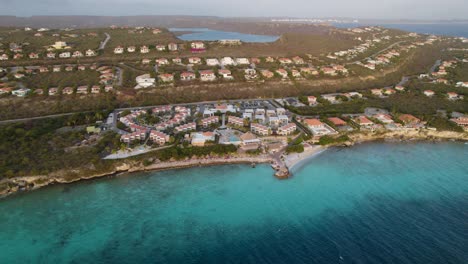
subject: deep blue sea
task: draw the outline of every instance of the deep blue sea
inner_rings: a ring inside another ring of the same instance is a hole
[[[296,167],[292,179],[281,181],[274,178],[270,166],[264,165],[253,168],[244,165],[220,166],[125,175],[67,185],[58,185],[0,200],[0,263],[259,263],[326,263],[419,264],[468,263],[468,145],[460,143],[369,143],[350,148],[330,149]]]
[[[382,27],[398,29],[410,32],[414,32],[422,34],[430,34],[450,36],[460,37],[464,37],[468,38],[468,23],[446,23],[444,24],[376,24],[376,26],[382,26]],[[344,28],[351,28],[363,26],[368,26],[368,24],[350,23],[342,23],[340,24],[334,24],[334,26]]]
[[[256,42],[260,43],[273,42],[275,41],[280,37],[276,36],[264,35],[246,34],[235,32],[224,31],[208,29],[209,28],[170,28],[169,30],[173,32],[192,32],[177,37],[185,41],[201,40],[202,41],[216,41],[224,39],[238,39],[244,42]]]

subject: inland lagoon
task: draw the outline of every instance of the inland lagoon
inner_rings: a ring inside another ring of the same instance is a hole
[[[292,168],[294,178],[282,181],[273,178],[270,166],[229,165],[133,174],[81,182],[74,184],[52,186],[28,193],[13,195],[0,201],[0,241],[1,263],[381,263],[438,263],[468,263],[466,226],[468,215],[468,145],[450,142],[446,143],[369,143],[347,148],[332,148]]]

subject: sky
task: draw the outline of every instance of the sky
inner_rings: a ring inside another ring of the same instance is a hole
[[[406,19],[427,20],[450,19],[468,19],[468,0],[338,0],[224,0],[198,0],[194,1],[180,0],[0,0],[0,15],[26,16],[39,15],[98,15],[115,16],[138,15],[203,15],[229,17],[263,17],[280,16],[313,18],[326,17],[342,17],[368,19]]]

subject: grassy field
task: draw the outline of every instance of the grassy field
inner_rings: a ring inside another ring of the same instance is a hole
[[[59,87],[61,88],[69,86],[74,87],[82,85],[99,85],[99,72],[91,70],[86,70],[84,71],[65,72],[51,73],[45,73],[35,74],[25,77],[22,81],[25,85],[27,87],[32,89],[37,88]]]

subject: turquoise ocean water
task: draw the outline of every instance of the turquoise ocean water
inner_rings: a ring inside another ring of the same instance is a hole
[[[58,185],[0,200],[0,263],[382,263],[468,263],[468,146],[460,143],[423,143],[405,144],[371,143],[344,149],[331,149],[295,168],[293,178],[285,181],[275,180],[269,166],[263,165],[253,168],[244,165],[220,166],[127,175],[66,185]]]

